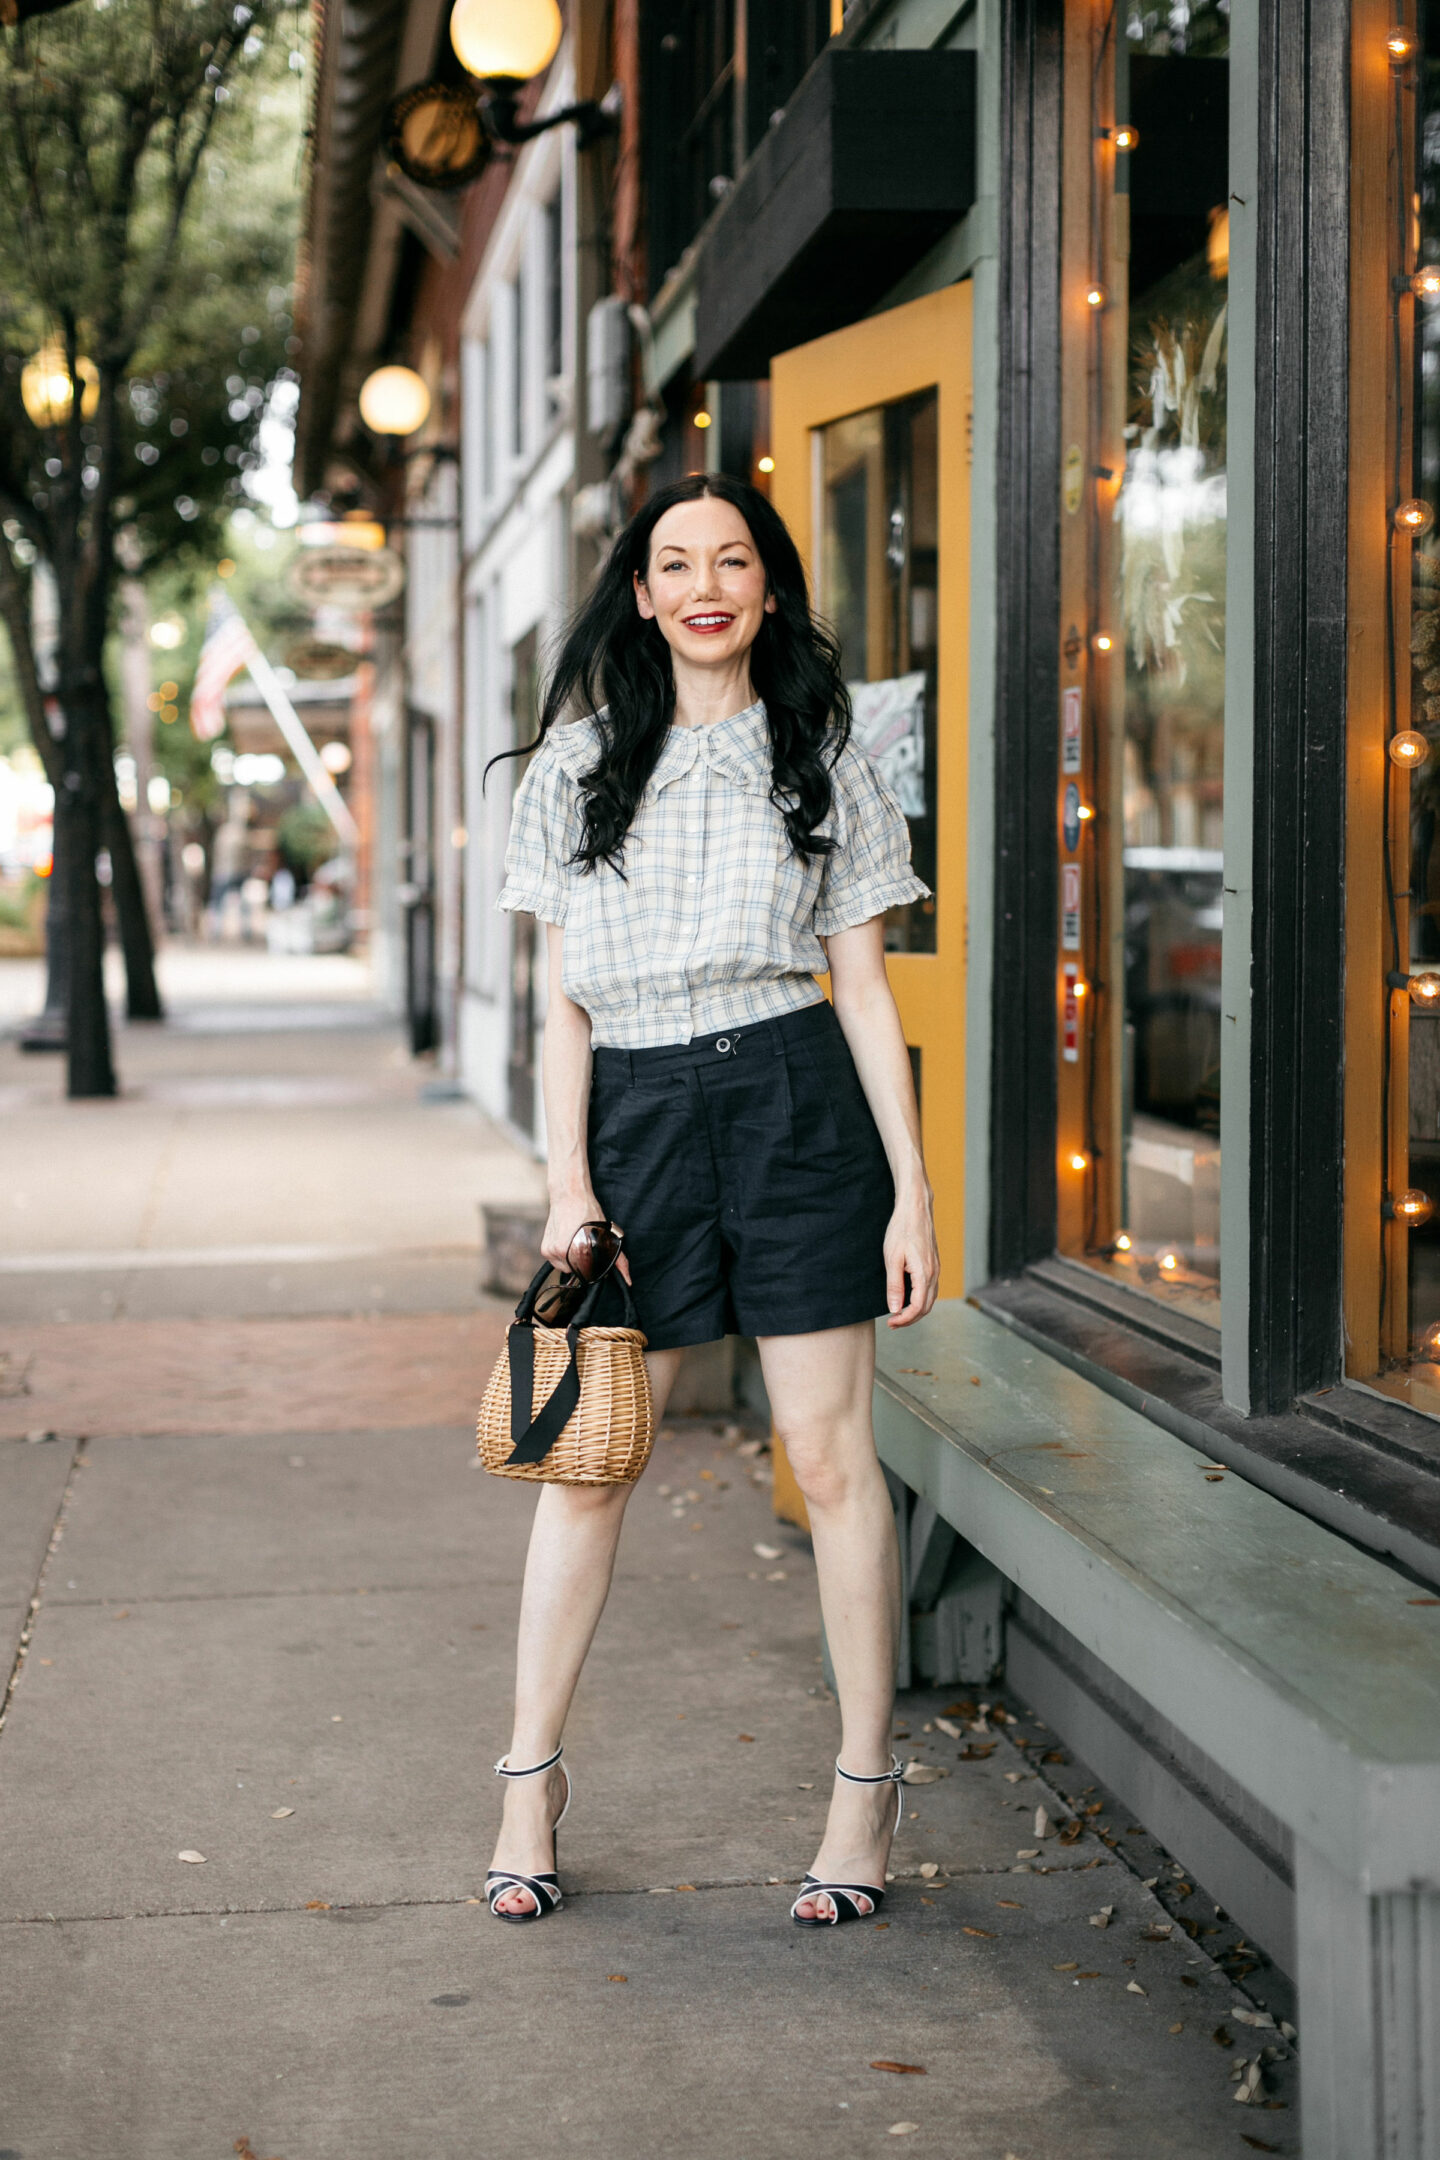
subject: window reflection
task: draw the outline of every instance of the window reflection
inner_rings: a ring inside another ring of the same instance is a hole
[[[1116,162],[1116,190],[1129,215],[1124,475],[1115,508],[1110,604],[1123,648],[1123,684],[1110,715],[1122,849],[1124,1008],[1120,1050],[1121,1234],[1106,1264],[1209,1321],[1219,1318],[1219,1112],[1226,542],[1226,337],[1228,282],[1228,8],[1219,4],[1148,10],[1131,6],[1117,56],[1116,112],[1138,128],[1138,148]]]
[[[850,416],[819,430],[823,503],[819,603],[840,639],[855,715],[854,736],[897,795],[908,820],[915,871],[935,893],[938,609],[938,394],[934,389]],[[935,951],[934,897],[890,910],[884,920],[887,951]]]

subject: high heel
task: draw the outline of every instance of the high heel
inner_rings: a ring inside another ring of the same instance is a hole
[[[824,1880],[807,1873],[790,1914],[792,1921],[802,1927],[823,1927],[873,1917],[884,1904],[886,1893],[883,1886],[859,1883],[842,1883]],[[891,1839],[898,1830],[903,1811],[903,1796],[901,1790],[904,1768],[899,1758],[892,1756],[892,1769],[872,1776],[860,1776],[843,1769],[837,1757],[834,1768],[841,1779],[852,1784],[871,1786],[892,1782],[896,1791],[896,1817]],[[798,1903],[824,1895],[831,1901],[832,1911],[829,1917],[801,1916],[798,1912]],[[862,1912],[858,1903],[860,1896],[870,1900],[870,1912]]]
[[[526,1924],[537,1920],[558,1909],[563,1902],[558,1876],[554,1871],[531,1875],[503,1869],[490,1869],[486,1876],[485,1893],[491,1913],[500,1920],[516,1924]],[[560,1763],[566,1786],[565,1803],[553,1826],[556,1833],[568,1810],[573,1790],[569,1772],[561,1762],[564,1744],[542,1763],[520,1769],[509,1768],[508,1756],[503,1756],[494,1766],[495,1774],[507,1778],[526,1778],[540,1774]],[[502,1912],[497,1909],[499,1898],[516,1889],[527,1892],[534,1900],[534,1909],[522,1912]]]

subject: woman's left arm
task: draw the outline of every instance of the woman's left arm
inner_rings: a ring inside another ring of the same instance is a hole
[[[830,965],[833,1002],[888,1157],[897,1199],[884,1244],[890,1327],[911,1325],[931,1309],[938,1293],[939,1267],[933,1220],[933,1196],[923,1161],[918,1110],[909,1055],[884,962],[882,917],[824,938]]]

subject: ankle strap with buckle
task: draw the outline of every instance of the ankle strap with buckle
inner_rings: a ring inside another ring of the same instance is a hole
[[[560,1761],[563,1754],[563,1742],[549,1758],[537,1764],[524,1768],[513,1768],[509,1766],[508,1754],[501,1757],[494,1766],[494,1774],[510,1778],[525,1778],[546,1771]]]
[[[837,1756],[834,1765],[835,1771],[843,1780],[859,1785],[877,1785],[884,1782],[901,1783],[905,1767],[899,1758],[892,1756],[892,1768],[886,1772],[873,1775],[859,1775],[844,1769]]]

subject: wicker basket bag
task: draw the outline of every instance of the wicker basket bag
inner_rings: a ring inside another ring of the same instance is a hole
[[[647,1341],[639,1326],[629,1286],[617,1273],[625,1324],[616,1327],[589,1324],[604,1284],[594,1284],[566,1329],[548,1327],[534,1320],[534,1304],[551,1269],[542,1267],[523,1296],[507,1333],[506,1347],[491,1373],[480,1410],[476,1435],[482,1467],[495,1474],[524,1480],[579,1485],[625,1484],[640,1477],[653,1444],[653,1409],[643,1352]]]

